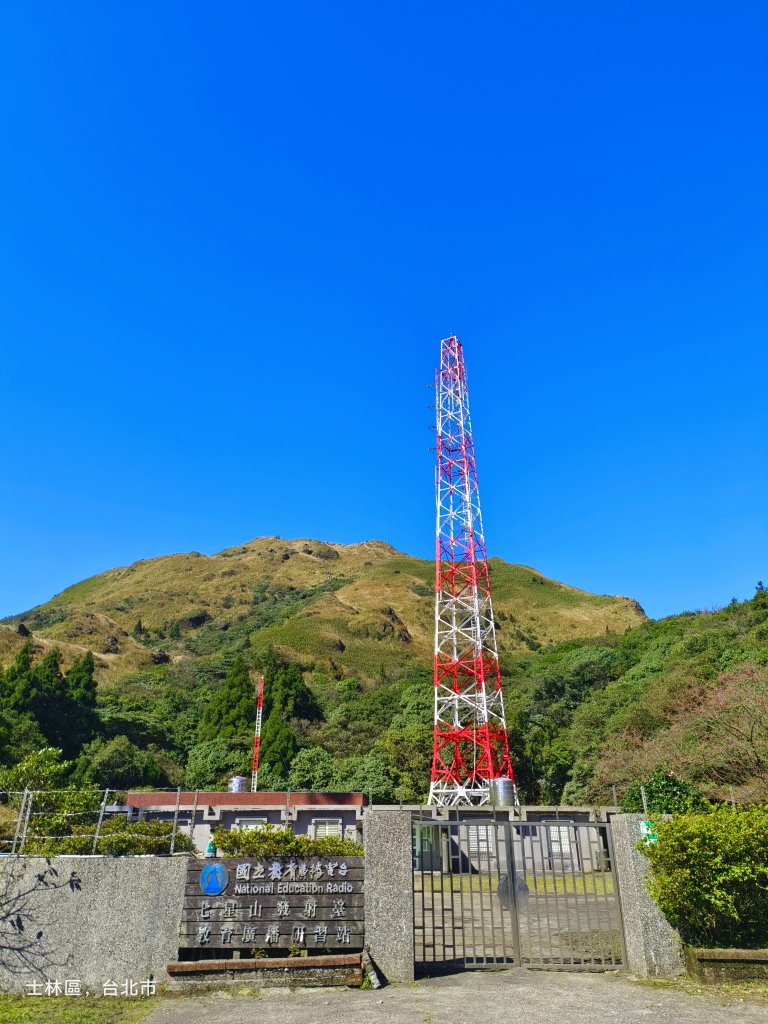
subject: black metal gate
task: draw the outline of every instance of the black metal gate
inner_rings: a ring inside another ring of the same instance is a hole
[[[593,971],[619,968],[624,962],[624,942],[609,823],[597,822],[497,820],[478,816],[459,821],[422,817],[413,820],[414,935],[416,968],[423,973],[443,968],[519,966],[534,968]]]

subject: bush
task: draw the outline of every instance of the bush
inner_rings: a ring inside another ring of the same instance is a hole
[[[259,828],[240,830],[229,830],[219,829],[214,832],[213,837],[218,849],[226,856],[241,856],[261,858],[276,858],[290,856],[308,857],[313,856],[359,856],[363,854],[363,847],[351,839],[332,837],[313,839],[305,835],[294,835],[290,828],[275,826],[266,826]]]
[[[684,940],[694,945],[755,948],[768,946],[768,805],[741,809],[722,804],[707,815],[690,814],[657,823],[658,841],[641,847],[651,862],[652,872],[648,881],[648,889],[671,923],[678,927]]]
[[[169,854],[172,831],[172,822],[158,820],[128,821],[125,816],[105,817],[102,823],[96,849],[97,854],[110,855]],[[24,848],[24,854],[45,856],[85,854],[92,854],[96,824],[73,825],[67,835],[53,836],[42,834],[42,829],[36,834],[28,835]],[[177,829],[174,847],[175,852],[194,852],[189,835]]]
[[[689,783],[679,779],[663,768],[658,768],[644,784],[648,811],[657,814],[681,814],[707,811],[711,805],[696,787]],[[640,783],[627,788],[622,804],[622,810],[626,812],[643,812],[643,807]]]

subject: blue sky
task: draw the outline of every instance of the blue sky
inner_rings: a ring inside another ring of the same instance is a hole
[[[3,469],[0,486],[0,615],[24,610],[86,576],[145,557],[183,550],[215,551],[265,533],[347,542],[378,537],[421,557],[434,552],[431,382],[442,336],[456,332],[465,344],[488,551],[592,591],[633,595],[652,616],[724,604],[768,577],[766,375],[767,10],[763,3],[619,4],[424,4],[5,3],[0,14],[0,204],[0,279]]]

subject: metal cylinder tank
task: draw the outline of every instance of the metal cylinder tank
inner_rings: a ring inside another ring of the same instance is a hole
[[[232,777],[228,781],[228,791],[237,793],[246,792],[247,779],[243,776],[237,775]]]
[[[497,807],[515,807],[519,803],[515,784],[513,780],[507,777],[502,777],[489,780],[489,801],[492,806]]]

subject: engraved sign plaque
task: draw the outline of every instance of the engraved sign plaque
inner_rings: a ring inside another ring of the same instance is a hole
[[[179,942],[180,948],[207,950],[304,950],[320,952],[361,950],[364,942],[363,895],[363,856],[310,857],[189,859]]]

